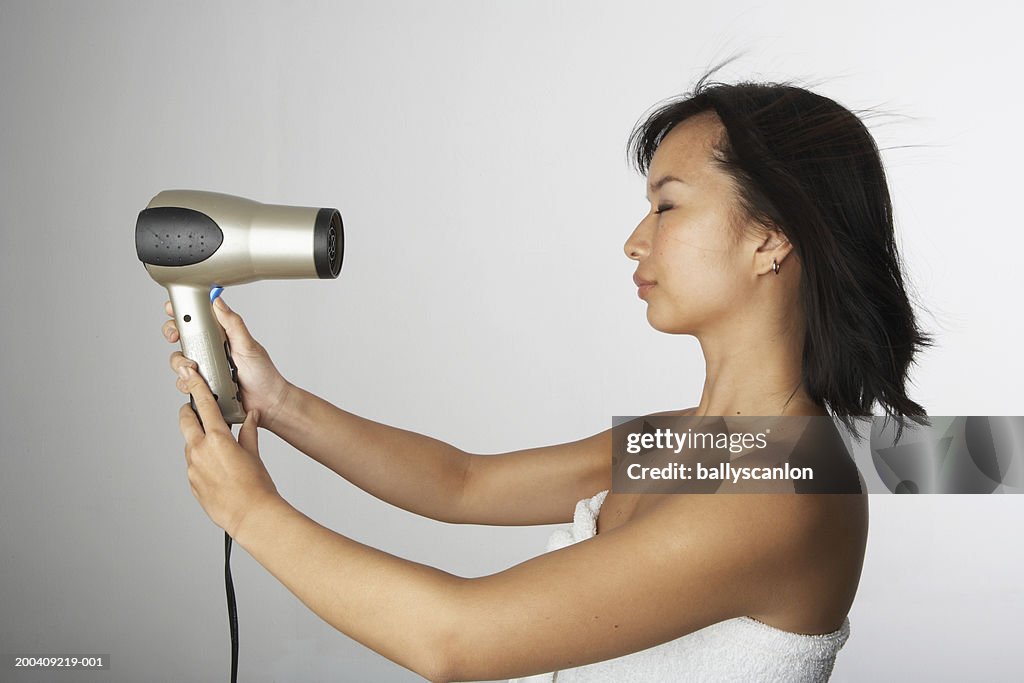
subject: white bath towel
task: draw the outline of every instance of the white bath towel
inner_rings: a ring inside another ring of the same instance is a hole
[[[849,637],[849,622],[846,618],[838,631],[821,635],[806,635],[780,630],[748,617],[739,617],[714,624],[690,634],[636,653],[567,670],[510,680],[509,683],[661,683],[677,681],[696,682],[753,682],[818,683],[829,680],[836,655]],[[607,490],[576,503],[573,525],[567,529],[557,529],[548,540],[547,552],[553,551],[594,536],[601,506],[608,494]]]

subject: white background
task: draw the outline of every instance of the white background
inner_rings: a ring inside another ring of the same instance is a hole
[[[79,674],[76,680],[203,681],[227,679],[229,650],[222,571],[222,536],[189,493],[176,415],[182,403],[166,361],[174,348],[159,336],[166,293],[149,278],[133,251],[135,216],[158,191],[170,188],[212,189],[271,203],[339,207],[346,223],[346,261],[338,280],[258,282],[225,292],[290,380],[353,412],[486,454],[573,440],[609,427],[612,416],[696,405],[704,378],[697,341],[660,334],[648,327],[621,245],[647,210],[642,179],[626,164],[625,141],[635,122],[657,102],[684,92],[709,65],[741,52],[719,79],[795,80],[852,108],[891,112],[868,123],[884,151],[908,276],[939,347],[921,356],[910,394],[934,415],[1023,415],[1021,288],[1019,21],[1010,3],[632,2],[33,2],[0,1],[0,328],[3,336],[0,477],[0,650],[4,653],[108,653],[114,663],[106,678]],[[871,496],[871,536],[849,642],[837,658],[834,680],[1005,680],[1018,676],[1024,496],[875,496]],[[492,573],[540,553],[553,527],[497,528],[440,524],[375,500],[264,431],[261,452],[280,490],[296,507],[327,526],[385,551],[467,577]],[[239,549],[233,559],[241,633],[242,681],[414,681],[420,678],[331,629]]]

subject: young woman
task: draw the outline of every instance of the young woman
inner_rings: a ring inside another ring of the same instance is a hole
[[[235,441],[203,380],[179,351],[170,355],[180,391],[193,394],[205,431],[187,403],[179,411],[192,491],[211,518],[318,615],[343,633],[432,681],[473,681],[535,676],[537,681],[826,680],[849,633],[848,615],[859,581],[867,533],[866,495],[631,495],[609,492],[611,430],[571,443],[492,456],[474,455],[434,439],[355,416],[291,384],[276,370],[268,354],[221,298],[214,307],[231,343],[248,418]],[[651,207],[624,244],[650,324],[660,332],[695,335],[705,356],[706,376],[699,405],[661,415],[728,416],[833,416],[852,429],[855,416],[869,416],[875,403],[894,417],[926,414],[904,391],[912,356],[930,340],[918,328],[902,280],[886,180],[876,145],[859,118],[831,100],[787,84],[708,84],[704,76],[690,95],[656,109],[630,136],[630,151],[647,183]],[[282,500],[257,454],[257,424],[272,432],[372,495],[412,512],[449,523],[524,525],[574,522],[571,532],[553,536],[549,552],[492,575],[467,579],[378,551],[316,524]],[[178,340],[172,319],[162,329],[170,343]]]

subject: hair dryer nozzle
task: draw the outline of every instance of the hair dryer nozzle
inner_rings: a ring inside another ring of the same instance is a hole
[[[341,215],[337,209],[323,208],[317,212],[314,231],[314,260],[317,273],[321,279],[337,278],[341,268],[344,250],[344,235]]]

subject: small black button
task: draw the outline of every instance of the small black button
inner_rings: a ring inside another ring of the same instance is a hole
[[[229,343],[226,339],[224,345],[227,360],[229,365],[232,370],[238,370],[234,362],[230,351],[230,347]]]

